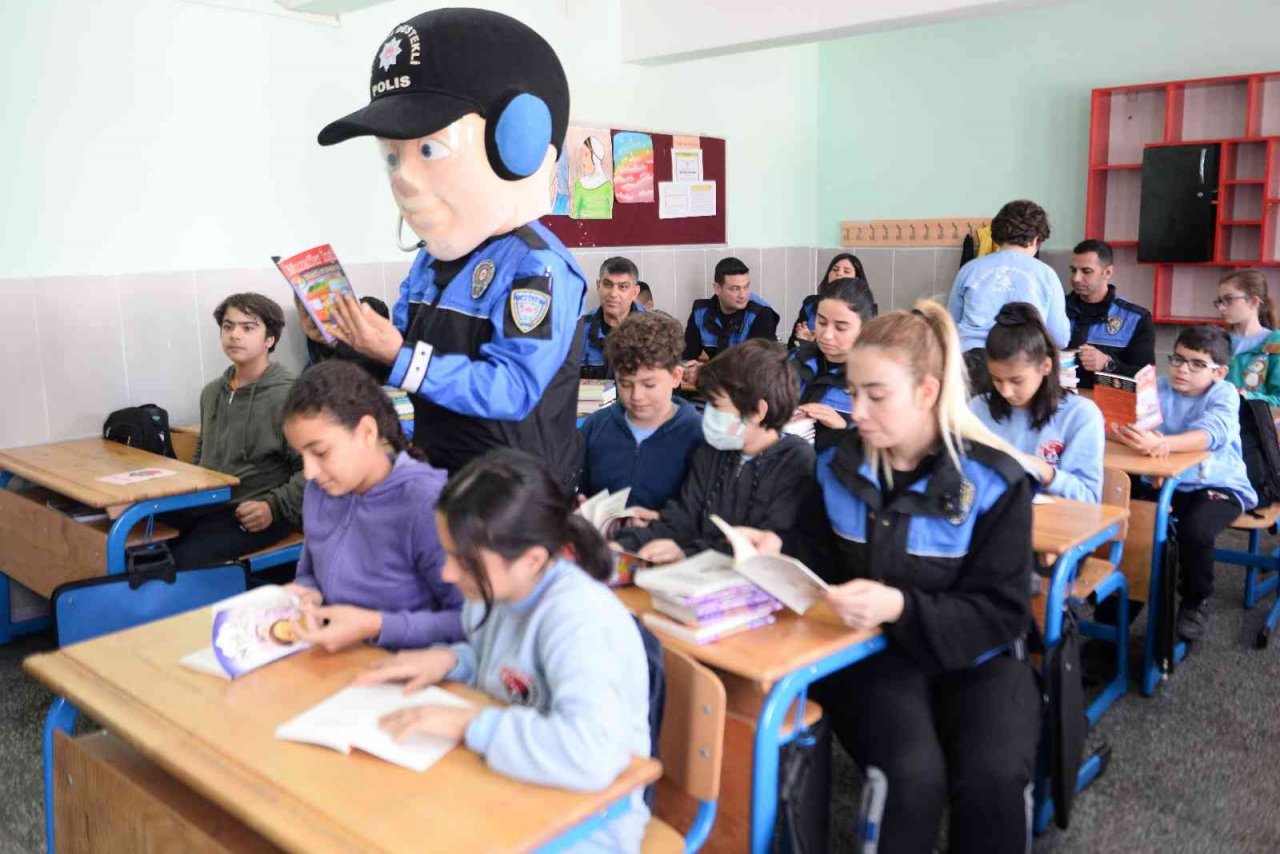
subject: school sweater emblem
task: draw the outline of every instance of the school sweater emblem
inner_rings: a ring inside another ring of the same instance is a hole
[[[525,288],[512,290],[510,301],[510,310],[512,319],[516,327],[523,333],[530,333],[544,320],[548,313],[551,305],[551,295],[543,291]]]
[[[1052,466],[1057,466],[1060,462],[1061,456],[1065,449],[1065,444],[1060,440],[1052,439],[1046,441],[1040,445],[1037,452],[1040,457],[1047,463]]]
[[[478,300],[484,295],[495,276],[495,266],[493,261],[487,259],[480,262],[473,270],[471,286],[471,298]]]
[[[535,679],[529,675],[509,666],[504,666],[499,669],[499,676],[501,684],[509,702],[524,706],[536,706],[538,698],[538,688]]]
[[[952,524],[958,526],[964,523],[968,517],[976,496],[976,490],[973,483],[967,479],[962,479],[959,494],[949,503],[947,520]]]
[[[1117,334],[1123,326],[1123,318],[1118,315],[1108,316],[1106,324],[1107,331],[1113,335]]]

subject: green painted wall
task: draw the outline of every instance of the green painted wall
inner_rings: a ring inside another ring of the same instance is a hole
[[[1010,198],[1029,197],[1047,207],[1053,229],[1050,246],[1069,247],[1083,232],[1090,89],[1097,87],[1280,69],[1280,2],[1269,0],[1079,0],[1061,5],[894,32],[857,36],[819,45],[817,246],[836,243],[841,219],[989,215]]]

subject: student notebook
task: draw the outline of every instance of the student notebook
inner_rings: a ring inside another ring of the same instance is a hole
[[[471,703],[435,685],[406,696],[402,685],[392,684],[347,687],[303,713],[280,725],[275,732],[275,738],[326,747],[349,755],[354,748],[386,761],[417,772],[423,772],[445,756],[459,742],[439,737],[413,736],[398,742],[379,727],[379,718],[401,709],[428,706],[468,709]]]
[[[352,286],[330,245],[324,244],[287,258],[273,256],[272,260],[288,282],[294,293],[328,344],[333,344],[336,340],[332,330],[336,327],[330,312],[334,303],[346,295],[355,296]]]
[[[212,610],[211,645],[181,658],[180,663],[193,670],[226,679],[232,679],[275,661],[309,648],[309,644],[296,637],[297,625],[302,616],[300,604],[294,596],[283,588],[275,585],[265,585],[214,604]]]
[[[1133,378],[1101,372],[1096,374],[1093,401],[1102,412],[1105,427],[1109,430],[1125,425],[1135,425],[1143,429],[1152,430],[1163,424],[1157,388],[1157,373],[1154,365],[1148,365],[1137,372]]]

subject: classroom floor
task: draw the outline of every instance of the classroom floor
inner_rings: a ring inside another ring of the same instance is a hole
[[[1076,800],[1069,831],[1053,829],[1035,842],[1035,854],[1074,854],[1078,852],[1271,852],[1280,851],[1280,656],[1280,637],[1265,651],[1254,650],[1251,643],[1265,613],[1265,603],[1246,614],[1240,607],[1244,572],[1224,567],[1219,573],[1213,622],[1207,639],[1151,700],[1132,692],[1120,700],[1103,719],[1094,737],[1109,740],[1114,754],[1106,774]],[[37,635],[0,648],[0,782],[0,854],[34,854],[43,848],[40,733],[50,694],[20,671],[23,657],[52,647],[51,637]],[[832,812],[832,851],[851,852],[856,768],[838,748],[834,765],[835,800]]]

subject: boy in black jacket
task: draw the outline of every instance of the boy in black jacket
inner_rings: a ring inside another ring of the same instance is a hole
[[[814,487],[815,456],[812,447],[802,439],[779,432],[798,406],[798,387],[782,344],[755,338],[723,352],[700,369],[697,381],[698,389],[708,400],[701,425],[707,444],[694,452],[688,473],[677,496],[663,506],[658,519],[645,528],[627,528],[619,533],[617,540],[622,547],[656,563],[671,563],[709,548],[731,553],[730,546],[709,518],[714,513],[732,524],[787,532],[795,525],[797,497],[808,494]]]

